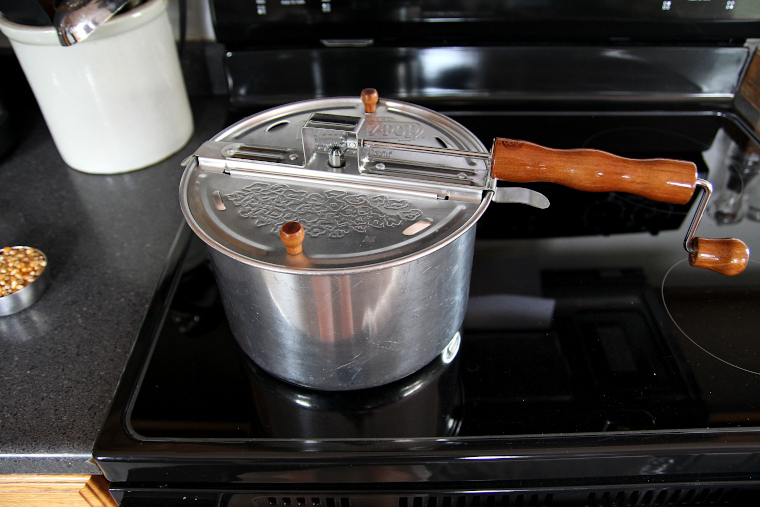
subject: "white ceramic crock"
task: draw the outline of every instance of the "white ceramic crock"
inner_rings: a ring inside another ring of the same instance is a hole
[[[0,29],[9,39],[37,100],[55,143],[64,161],[73,168],[87,173],[112,174],[143,168],[158,162],[176,152],[186,144],[193,132],[193,119],[166,8],[166,0],[150,0],[144,4],[114,18],[100,27],[88,39],[67,47],[61,46],[54,28],[29,26],[12,23],[0,14]]]

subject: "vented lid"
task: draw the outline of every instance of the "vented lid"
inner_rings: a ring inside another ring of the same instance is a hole
[[[363,270],[382,263],[404,261],[454,240],[475,222],[490,201],[495,182],[489,176],[488,160],[403,149],[405,145],[452,149],[488,154],[487,150],[471,132],[449,118],[422,107],[389,100],[379,100],[376,111],[368,114],[360,98],[334,98],[299,102],[268,110],[238,122],[202,145],[188,161],[180,188],[182,209],[190,226],[209,245],[248,264],[284,271]],[[305,231],[302,255],[288,255],[279,234],[284,223],[299,222]]]

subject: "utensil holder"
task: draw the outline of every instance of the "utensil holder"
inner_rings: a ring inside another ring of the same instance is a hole
[[[15,24],[0,14],[0,29],[9,39],[31,87],[60,154],[68,166],[83,172],[97,174],[114,174],[147,167],[164,159],[181,149],[188,142],[193,130],[193,119],[167,12],[166,0],[150,0],[138,7],[115,17],[100,27],[85,40],[72,46],[62,47],[54,28]]]

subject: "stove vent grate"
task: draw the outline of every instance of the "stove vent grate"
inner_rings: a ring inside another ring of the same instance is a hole
[[[513,494],[484,494],[468,493],[470,494],[418,497],[399,497],[398,507],[548,507],[553,505],[554,494],[523,493]]]
[[[296,496],[280,496],[276,497],[267,497],[265,500],[260,498],[256,499],[253,503],[254,507],[274,506],[281,507],[352,507],[351,499],[347,497],[318,497],[310,496],[306,497]]]
[[[269,497],[265,499],[259,498],[253,502],[254,507],[299,507],[303,506],[316,507],[363,507],[376,506],[399,507],[549,507],[553,505],[554,495],[544,493],[492,494],[468,493],[466,494],[413,496],[404,496],[382,495],[362,497],[307,497],[285,496]]]
[[[252,503],[253,507],[386,507],[559,507],[563,505],[582,505],[583,501],[576,495],[581,491],[571,494],[526,491],[527,492],[492,493],[479,493],[411,495],[389,495],[385,494],[361,496],[282,496],[258,497]],[[589,492],[585,499],[585,507],[638,507],[701,506],[727,505],[732,503],[740,492],[738,488],[730,488],[697,486],[692,488],[623,489],[608,489]]]
[[[636,507],[655,506],[718,505],[730,504],[739,493],[739,488],[718,488],[696,487],[694,488],[671,488],[636,490],[611,490],[600,492],[593,492],[588,495],[586,507]]]

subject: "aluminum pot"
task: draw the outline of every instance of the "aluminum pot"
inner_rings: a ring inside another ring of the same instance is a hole
[[[514,181],[552,181],[583,190],[622,190],[669,202],[689,202],[697,185],[710,186],[697,178],[694,164],[675,161],[635,161],[592,150],[560,152],[517,141],[497,139],[491,152],[468,130],[450,118],[416,105],[374,97],[365,91],[360,98],[317,99],[285,105],[248,117],[218,134],[188,158],[180,187],[181,208],[190,227],[207,243],[230,326],[243,351],[265,371],[288,382],[321,390],[353,390],[388,384],[420,369],[442,353],[456,355],[468,295],[476,222],[492,200],[549,206],[544,197],[529,190],[496,186],[496,178]],[[694,234],[698,217],[690,229],[687,248],[697,259]]]
[[[275,108],[239,122],[203,145],[188,161],[181,185],[181,205],[188,223],[207,244],[230,327],[241,348],[265,371],[291,383],[323,390],[352,390],[387,384],[418,371],[446,349],[455,356],[468,295],[476,222],[491,199],[491,192],[483,199],[484,179],[470,168],[484,169],[483,162],[461,162],[469,175],[464,179],[454,174],[456,186],[450,194],[460,193],[468,198],[439,199],[434,184],[361,174],[355,146],[343,154],[343,166],[333,167],[328,159],[330,147],[362,130],[374,131],[380,139],[448,146],[488,154],[481,142],[461,125],[432,111],[409,104],[388,102],[363,125],[340,124],[340,119],[312,116],[353,114],[364,119],[363,106],[358,97],[307,101]],[[302,253],[289,255],[278,234],[283,224],[297,220],[305,230]],[[308,166],[319,167],[317,178],[308,173]]]

